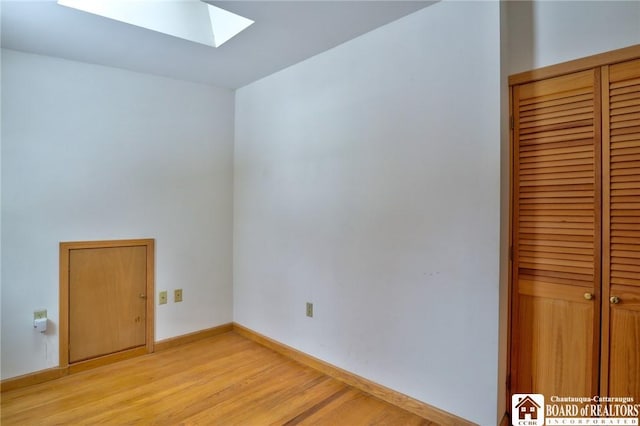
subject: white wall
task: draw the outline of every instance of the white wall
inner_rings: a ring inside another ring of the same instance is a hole
[[[232,321],[232,281],[231,274],[232,214],[233,92],[226,90],[110,68],[3,50],[2,59],[2,379],[58,365],[58,243],[62,241],[93,240],[148,237],[156,239],[156,290],[184,288],[184,302],[156,307],[156,340],[163,339]],[[32,330],[33,309],[48,309],[50,331],[44,336]]]
[[[317,357],[480,424],[496,424],[497,389],[500,180],[500,111],[499,4],[494,2],[441,2],[237,91],[236,102],[234,246],[234,317],[237,322]],[[305,318],[305,301],[314,302],[315,318]]]
[[[612,50],[640,43],[640,1],[505,1],[503,7],[507,7],[509,37],[507,43],[509,54],[507,65],[508,73],[512,74]]]

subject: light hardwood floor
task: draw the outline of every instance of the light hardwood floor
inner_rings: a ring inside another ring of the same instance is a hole
[[[326,425],[435,425],[429,421],[373,397],[289,359],[234,333],[230,332],[157,353],[124,361],[41,384],[2,393],[0,422],[3,426],[16,425],[148,424],[221,425],[294,425],[303,424]]]

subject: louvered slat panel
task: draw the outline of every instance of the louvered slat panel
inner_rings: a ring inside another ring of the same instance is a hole
[[[562,280],[561,284],[580,285],[594,285],[596,272],[594,266],[598,253],[599,224],[594,216],[597,194],[597,145],[595,141],[597,133],[594,89],[595,79],[593,70],[569,76],[527,84],[518,88],[515,115],[518,136],[517,155],[518,171],[516,179],[517,190],[516,257],[520,275],[555,277]]]
[[[582,126],[577,128],[549,131],[541,131],[538,133],[533,134],[521,135],[519,139],[520,145],[525,145],[528,143],[539,143],[555,141],[563,141],[579,139],[589,139],[593,137],[593,130],[591,126]]]
[[[610,254],[609,259],[611,284],[640,286],[640,80],[640,61],[610,66],[609,85],[609,117],[610,129],[609,156],[608,160],[611,171],[611,179],[609,183],[609,234]]]

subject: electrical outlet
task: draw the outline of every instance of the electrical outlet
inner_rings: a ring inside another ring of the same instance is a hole
[[[45,308],[44,310],[40,310],[34,311],[34,320],[47,318],[47,311]]]
[[[167,304],[168,296],[167,291],[163,291],[159,292],[159,303],[160,305],[165,304]]]
[[[176,303],[178,302],[182,302],[183,298],[183,293],[182,289],[177,289],[175,290],[174,291],[174,302]]]
[[[306,316],[309,317],[313,317],[313,303],[307,302],[306,305]]]

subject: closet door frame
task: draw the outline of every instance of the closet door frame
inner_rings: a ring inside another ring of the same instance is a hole
[[[513,258],[515,238],[514,225],[516,212],[514,196],[516,192],[514,185],[516,161],[514,130],[514,88],[518,85],[592,69],[598,69],[602,86],[607,80],[605,70],[607,66],[640,58],[640,44],[624,48],[534,70],[516,74],[509,76],[508,82],[509,86],[510,137],[509,146],[510,151],[509,162],[509,258],[508,306],[506,310],[508,318],[507,332],[508,334],[506,364],[506,407],[509,412],[511,405],[511,392],[512,346],[518,339],[513,334],[512,324],[517,313],[514,308],[517,298],[514,292],[515,280],[517,273]],[[597,178],[601,181],[600,190],[600,199],[596,204],[600,211],[600,222],[602,230],[601,243],[601,258],[596,267],[600,272],[601,280],[600,286],[601,306],[608,305],[609,290],[605,283],[609,281],[605,276],[606,257],[604,239],[609,230],[607,225],[608,210],[604,205],[608,192],[606,180],[601,177],[608,172],[608,162],[603,161],[609,150],[604,127],[609,120],[605,120],[605,105],[602,101],[603,91],[601,87],[597,94],[601,109],[600,134],[601,154],[600,158],[602,174]],[[600,330],[608,323],[608,315],[601,315]],[[601,347],[606,339],[605,333],[601,333]],[[602,354],[599,347],[598,354]]]

